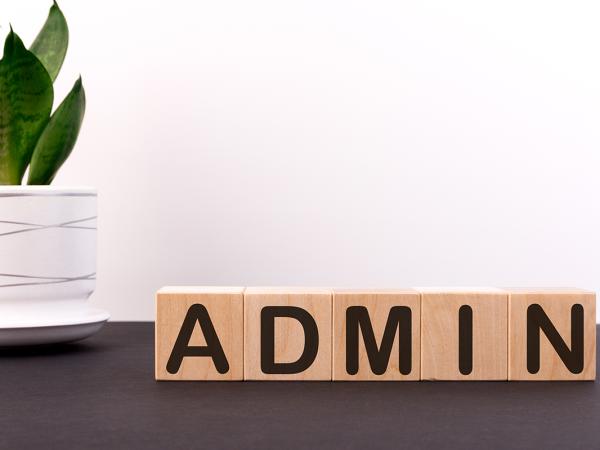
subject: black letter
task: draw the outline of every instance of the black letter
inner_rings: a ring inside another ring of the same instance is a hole
[[[261,369],[264,374],[291,374],[303,372],[313,363],[317,355],[319,343],[319,338],[318,329],[315,321],[311,315],[305,310],[299,307],[291,306],[265,306],[261,311]],[[275,317],[286,317],[296,319],[303,327],[305,338],[305,345],[301,356],[297,361],[289,363],[275,363],[275,348],[274,336],[275,328]]]
[[[571,308],[571,348],[570,350],[542,308],[539,304],[530,304],[527,310],[527,369],[529,373],[534,374],[538,373],[540,366],[540,330],[543,330],[550,343],[556,351],[560,358],[571,373],[578,374],[582,372],[584,367],[584,310],[582,304],[574,304]]]
[[[172,374],[177,373],[179,369],[184,357],[191,356],[208,356],[212,357],[215,367],[220,374],[226,374],[229,370],[229,365],[206,308],[200,304],[194,304],[188,310],[168,361],[167,364],[167,371]],[[206,346],[189,346],[188,344],[197,321],[200,325],[207,344]]]
[[[401,374],[408,375],[411,371],[412,349],[412,318],[410,308],[405,306],[396,306],[391,308],[387,319],[381,344],[378,349],[367,308],[363,306],[353,306],[346,309],[346,372],[351,375],[358,374],[359,362],[358,349],[359,341],[359,327],[362,333],[370,365],[372,372],[378,375],[384,374],[387,369],[397,328],[399,331],[399,369]]]
[[[468,305],[462,305],[459,310],[459,370],[462,375],[469,375],[472,371],[473,326],[473,309]]]

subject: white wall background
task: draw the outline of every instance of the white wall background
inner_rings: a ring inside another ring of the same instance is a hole
[[[98,286],[92,302],[109,310],[115,320],[153,320],[155,290],[164,284],[292,284],[358,286],[466,285],[575,285],[600,291],[598,259],[600,255],[600,4],[594,1],[377,1],[320,0],[299,2],[254,0],[185,1],[105,0],[98,2],[60,1],[71,28],[71,46],[56,88],[61,99],[81,72],[88,95],[88,110],[78,145],[54,184],[98,186],[100,193],[100,220]],[[51,0],[1,0],[0,17],[5,34],[8,21],[29,44],[46,17]]]

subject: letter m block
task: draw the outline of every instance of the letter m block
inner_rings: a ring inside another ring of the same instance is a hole
[[[158,291],[156,299],[155,348],[155,379],[160,380],[243,380],[243,288],[215,287],[166,287]]]
[[[387,291],[367,290],[335,290],[333,304],[334,313],[333,324],[333,380],[357,380],[388,381],[420,380],[420,329],[421,315],[420,294],[414,290],[391,290]]]

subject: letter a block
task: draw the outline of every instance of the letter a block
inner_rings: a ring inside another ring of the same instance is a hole
[[[244,295],[244,380],[331,380],[331,345],[332,295],[331,290],[290,288],[247,288]]]
[[[425,288],[420,290],[422,306],[421,379],[426,380],[507,380],[508,372],[507,337],[508,293],[498,289],[487,288],[479,289],[450,289],[446,290]]]
[[[596,375],[596,326],[595,293],[576,289],[511,289],[509,299],[509,380],[594,380]]]
[[[243,288],[193,287],[167,287],[158,291],[156,299],[155,360],[155,379],[160,380],[243,380]]]
[[[333,380],[370,380],[379,381],[420,380],[420,294],[415,290],[375,291],[371,290],[363,291],[335,290],[333,304],[334,317],[333,324]]]

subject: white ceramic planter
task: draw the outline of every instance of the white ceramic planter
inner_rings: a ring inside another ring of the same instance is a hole
[[[2,341],[2,329],[72,326],[87,323],[103,323],[107,318],[107,313],[90,309],[86,301],[95,289],[96,269],[97,200],[95,188],[59,188],[51,186],[0,186],[0,345],[11,343]]]

